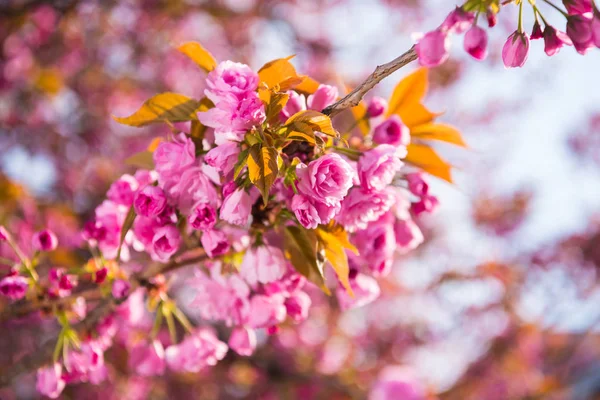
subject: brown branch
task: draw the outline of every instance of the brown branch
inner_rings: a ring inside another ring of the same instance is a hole
[[[0,388],[9,385],[17,376],[34,370],[51,362],[55,345],[57,340],[53,338],[45,342],[37,349],[33,353],[28,354],[12,365],[0,368]],[[155,264],[142,273],[134,275],[130,278],[131,288],[129,295],[138,288],[150,286],[149,281],[154,276],[172,271],[185,266],[206,261],[208,257],[202,249],[197,249],[180,257],[172,262],[165,264]],[[101,320],[112,312],[117,305],[122,303],[127,299],[128,295],[118,300],[111,296],[102,299],[99,304],[88,313],[85,319],[80,322],[73,327],[78,333],[90,332]],[[47,302],[40,303],[40,308],[31,308],[31,311],[38,310],[43,307],[41,305],[47,306]],[[96,291],[100,292],[99,287],[93,291],[86,291],[88,297]],[[69,296],[72,300],[78,296],[77,294]],[[61,298],[54,301],[63,301]]]
[[[354,107],[358,105],[366,93],[367,93],[381,81],[385,78],[418,58],[414,46],[407,51],[395,59],[385,64],[378,66],[375,70],[366,80],[337,102],[327,107],[321,112],[332,117],[342,111],[346,109]]]

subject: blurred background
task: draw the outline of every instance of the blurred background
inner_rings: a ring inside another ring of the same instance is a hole
[[[490,54],[484,62],[473,61],[462,49],[462,38],[455,37],[449,63],[430,71],[430,90],[425,102],[432,110],[446,112],[439,120],[459,127],[470,147],[466,151],[439,144],[439,151],[456,166],[454,186],[432,178],[431,185],[441,204],[438,212],[419,221],[427,240],[420,248],[396,263],[393,273],[381,283],[382,297],[365,307],[340,313],[327,297],[315,302],[308,320],[297,326],[283,326],[278,335],[260,337],[265,344],[251,358],[228,357],[215,368],[199,375],[148,379],[130,375],[118,346],[106,355],[112,366],[109,384],[69,386],[62,396],[75,399],[252,398],[364,398],[384,367],[400,365],[435,398],[448,399],[600,399],[600,212],[600,53],[596,50],[583,57],[568,47],[552,58],[545,56],[542,41],[533,41],[528,62],[521,70],[506,70],[499,59],[503,43],[516,26],[516,7],[505,7],[490,34]],[[26,236],[44,225],[57,232],[64,251],[55,253],[56,263],[77,260],[78,230],[104,197],[111,182],[131,169],[122,160],[147,146],[151,139],[164,133],[164,127],[131,128],[116,124],[110,115],[128,116],[147,98],[160,91],[174,91],[198,98],[203,92],[204,74],[174,47],[186,41],[199,41],[219,60],[231,59],[258,68],[269,60],[294,54],[297,71],[329,84],[357,84],[378,65],[392,59],[412,46],[412,33],[434,29],[456,4],[445,0],[159,0],[151,1],[1,0],[0,5],[0,223]],[[34,348],[39,336],[55,334],[51,329],[39,331],[39,320],[3,323],[0,339],[0,362],[5,363]],[[0,391],[0,399],[36,398],[32,375]],[[376,87],[375,94],[387,98],[396,82],[417,67],[410,64]],[[559,16],[547,10],[548,18],[560,22]],[[526,26],[531,26],[532,15],[526,15]]]

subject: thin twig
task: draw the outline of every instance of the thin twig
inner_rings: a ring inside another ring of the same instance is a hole
[[[407,51],[395,59],[385,64],[378,66],[375,70],[366,80],[337,102],[325,108],[322,112],[331,117],[346,109],[354,107],[358,105],[366,93],[370,91],[374,87],[382,80],[404,66],[417,59],[417,55],[414,46]]]

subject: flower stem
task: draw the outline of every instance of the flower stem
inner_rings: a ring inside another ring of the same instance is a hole
[[[522,0],[519,4],[519,8],[518,23],[518,32],[521,33],[523,32],[522,26],[523,24],[522,12],[523,8],[523,4]]]

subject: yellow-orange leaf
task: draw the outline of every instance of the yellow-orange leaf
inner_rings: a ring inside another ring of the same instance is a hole
[[[319,226],[316,231],[319,240],[325,253],[325,257],[332,266],[342,284],[350,296],[354,296],[349,280],[349,267],[346,253],[346,249],[358,254],[357,250],[348,240],[346,231],[340,226],[331,223],[326,226]]]
[[[417,126],[411,130],[411,136],[419,139],[428,140],[437,140],[457,145],[463,147],[468,147],[464,141],[460,132],[455,128],[449,125],[434,123],[428,123]]]
[[[151,170],[153,170],[155,167],[153,159],[153,153],[150,151],[142,151],[131,156],[125,160],[125,164],[133,166],[137,168],[141,168]]]
[[[147,151],[152,152],[154,152],[163,139],[160,137],[158,137],[153,139],[147,148]]]
[[[442,159],[431,147],[425,145],[412,143],[407,146],[408,153],[404,161],[419,167],[430,174],[452,183],[451,172],[451,165]]]
[[[421,102],[426,93],[428,85],[428,70],[424,68],[420,68],[400,81],[394,90],[389,102],[387,116],[394,114],[399,115],[404,123],[410,128],[425,123],[431,122],[438,114],[430,112]]]
[[[297,113],[292,116],[286,121],[285,125],[293,129],[295,123],[304,123],[309,125],[315,130],[323,133],[327,135],[332,137],[336,137],[337,133],[332,125],[331,119],[326,115],[319,112],[315,110],[304,110]]]
[[[207,72],[212,71],[216,67],[217,63],[212,54],[205,49],[202,45],[196,42],[189,42],[180,46],[177,50],[188,56],[191,59],[199,66]]]
[[[262,195],[264,205],[267,204],[270,189],[278,175],[279,171],[279,165],[278,158],[280,157],[278,150],[272,147],[263,146],[260,144],[256,144],[249,149],[249,156],[247,159],[247,163],[250,181],[257,187]]]
[[[143,105],[135,113],[128,117],[117,117],[113,116],[114,120],[122,124],[139,127],[154,123],[163,122],[180,122],[193,120],[197,120],[196,114],[201,103],[186,96],[180,94],[167,92],[156,95],[145,101]]]
[[[309,95],[314,93],[318,88],[320,84],[315,80],[307,76],[306,76],[302,82],[297,85],[296,84],[295,90],[304,94],[305,94]]]
[[[276,88],[279,91],[287,91],[302,83],[306,77],[297,74],[295,68],[289,61],[289,60],[295,56],[288,56],[290,57],[274,60],[264,65],[258,72],[260,82],[259,87],[270,89]]]

